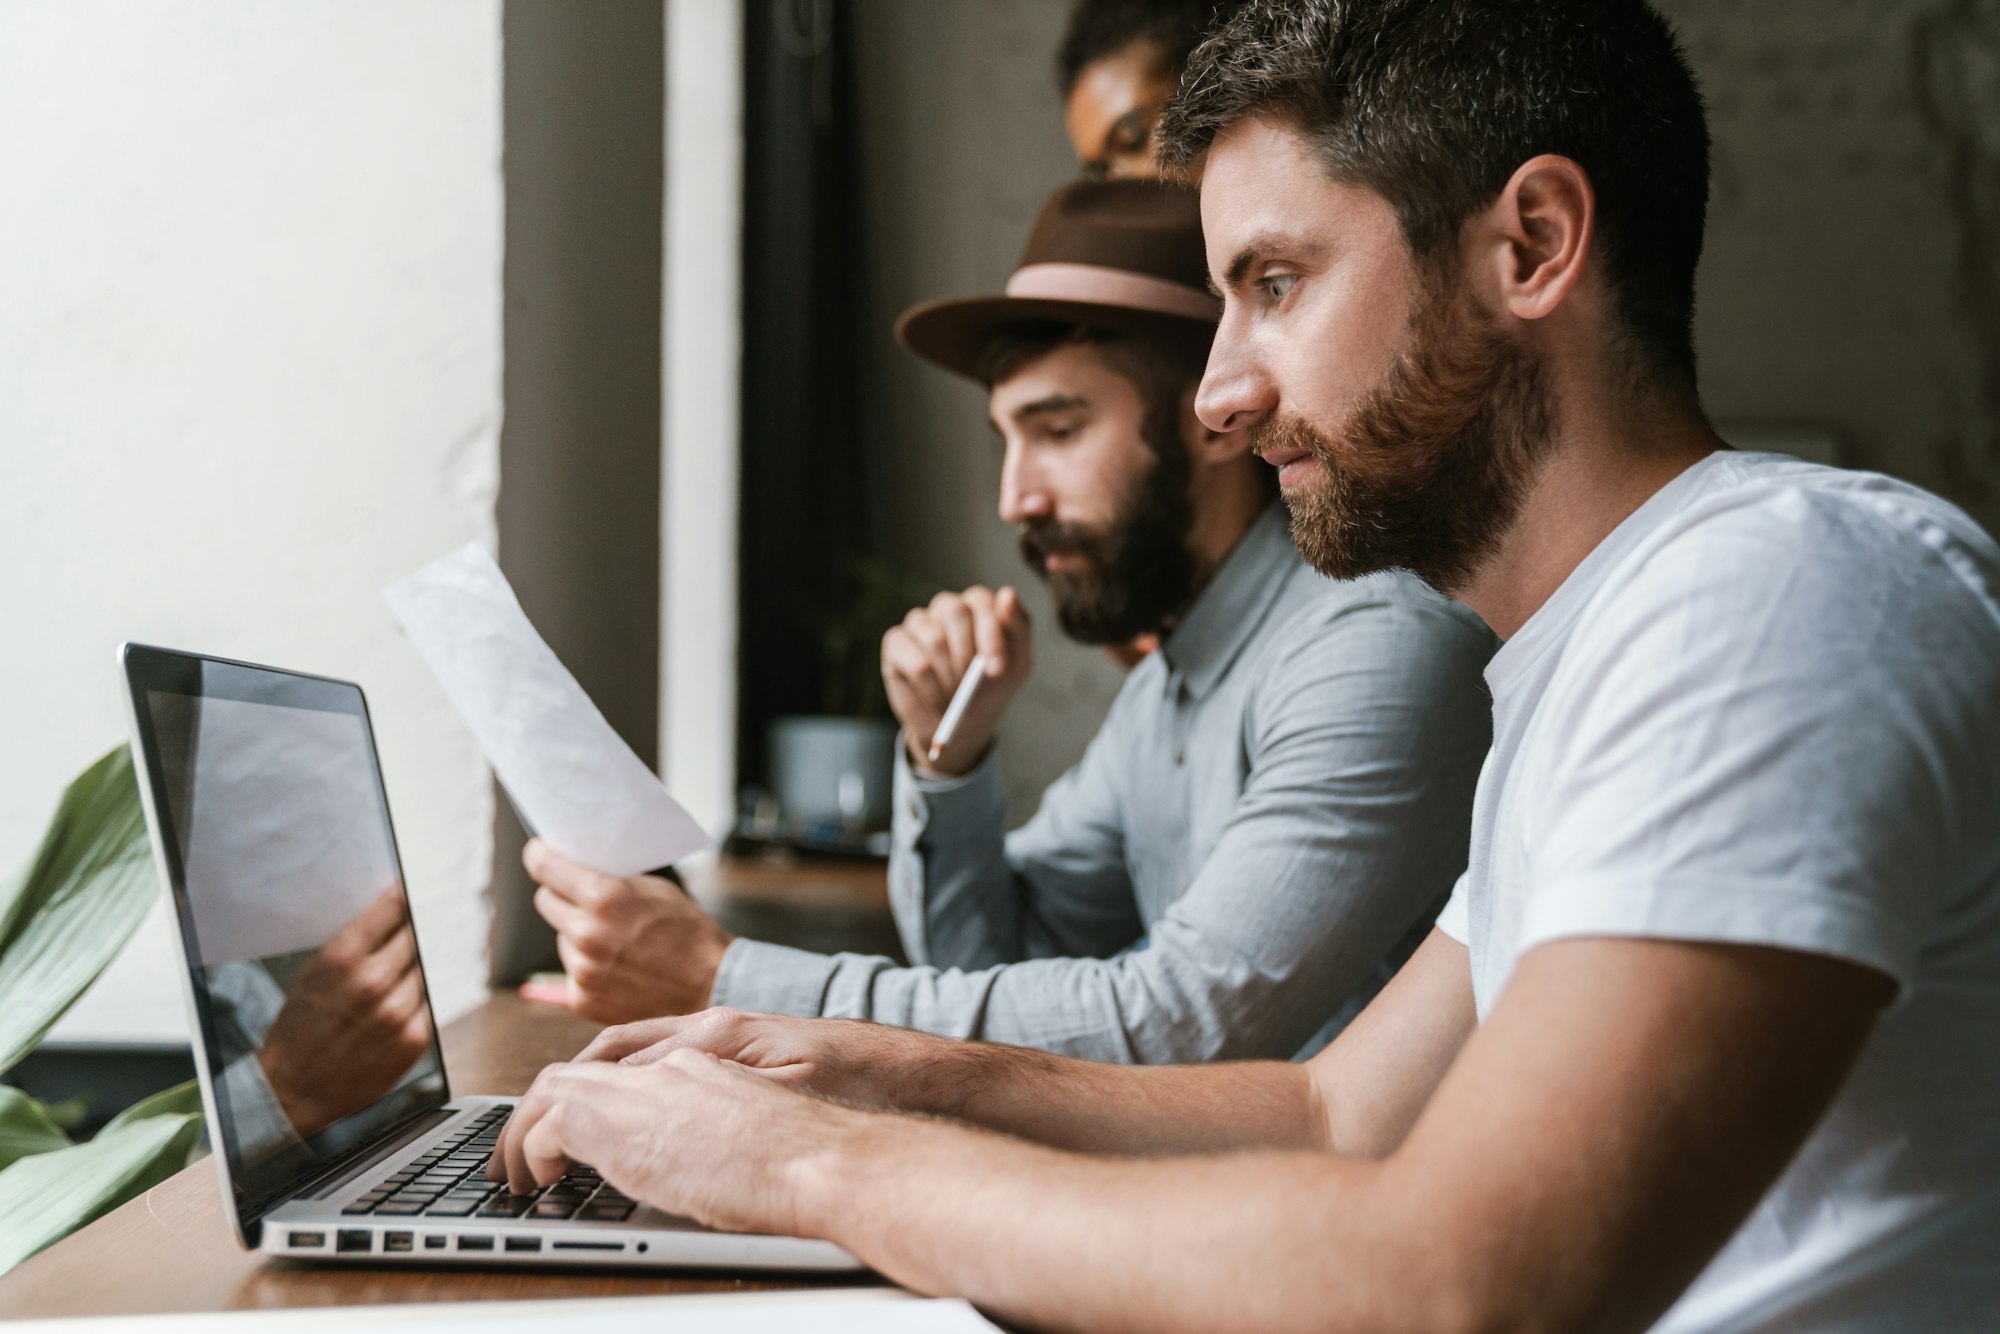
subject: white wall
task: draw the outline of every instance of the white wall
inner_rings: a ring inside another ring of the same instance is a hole
[[[711,832],[726,833],[734,815],[738,647],[737,569],[740,415],[737,394],[741,357],[741,238],[743,163],[743,0],[667,0],[666,104],[667,168],[663,256],[663,380],[660,770],[668,786]]]
[[[25,858],[66,778],[123,736],[111,654],[126,637],[304,668],[360,681],[370,695],[418,923],[441,1014],[459,1013],[482,995],[492,814],[490,784],[481,757],[386,614],[378,590],[396,576],[468,539],[492,543],[500,402],[500,0],[289,0],[280,6],[228,0],[0,0],[0,646],[0,863]],[[156,919],[59,1035],[71,1038],[169,1037],[184,1030],[163,923]]]

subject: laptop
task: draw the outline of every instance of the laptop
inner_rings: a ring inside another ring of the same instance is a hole
[[[626,1196],[586,1165],[532,1195],[516,1196],[486,1180],[486,1165],[515,1099],[452,1094],[444,1067],[365,698],[357,685],[302,673],[130,643],[120,648],[140,788],[158,868],[183,948],[194,1053],[225,1203],[243,1246],[275,1255],[344,1262],[718,1268],[847,1271],[863,1267],[843,1249],[822,1240],[715,1232]]]

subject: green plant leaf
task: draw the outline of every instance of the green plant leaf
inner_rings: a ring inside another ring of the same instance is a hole
[[[200,1117],[205,1113],[197,1080],[190,1080],[136,1102],[112,1119],[105,1127],[105,1133],[133,1122],[161,1115],[191,1115]]]
[[[140,923],[158,891],[129,750],[120,745],[94,764],[68,786],[38,850],[22,869],[0,885],[0,1074],[26,1054],[120,952]]]
[[[0,1172],[0,1274],[77,1229],[169,1177],[185,1166],[202,1124],[199,1114],[173,1113],[112,1122],[91,1142],[20,1159]]]
[[[0,1085],[0,1172],[20,1158],[71,1147],[71,1140],[46,1108],[40,1102],[13,1086]]]
[[[42,1104],[51,1120],[67,1134],[73,1134],[88,1118],[93,1095],[89,1092],[83,1092],[57,1102]]]

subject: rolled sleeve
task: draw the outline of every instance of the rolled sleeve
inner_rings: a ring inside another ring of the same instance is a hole
[[[303,1143],[284,1111],[256,1056],[253,1052],[229,1063],[223,1073],[224,1098],[232,1118],[237,1151],[246,1164],[263,1163]]]
[[[1471,937],[1469,906],[1467,899],[1467,877],[1461,876],[1435,923],[1435,928],[1463,946],[1470,943]]]
[[[821,1015],[831,979],[840,966],[840,958],[768,943],[738,938],[728,946],[711,990],[711,1004],[752,1011],[811,1017]]]
[[[918,774],[900,745],[895,766],[889,887],[890,906],[904,951],[913,962],[975,966],[1020,957],[1018,893],[1005,855],[1006,797],[996,758],[991,754],[964,776],[932,779]]]

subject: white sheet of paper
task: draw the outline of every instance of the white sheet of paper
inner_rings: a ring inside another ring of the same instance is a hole
[[[475,738],[527,823],[560,854],[598,870],[621,878],[666,865],[712,844],[706,833],[617,734],[529,622],[498,566],[484,549],[470,544],[392,585],[385,594],[393,612]]]
[[[216,1331],[320,1331],[325,1334],[387,1334],[391,1331],[422,1331],[426,1334],[675,1334],[884,1334],[994,1334],[997,1328],[961,1299],[921,1299],[901,1289],[809,1289],[786,1293],[732,1294],[325,1308],[31,1321],[7,1327],[25,1334],[212,1334]]]

